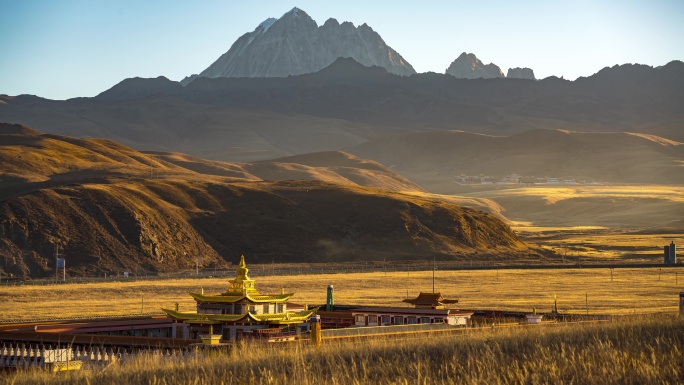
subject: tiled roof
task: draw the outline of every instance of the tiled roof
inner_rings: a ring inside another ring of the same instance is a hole
[[[391,314],[401,314],[422,315],[420,314],[429,315],[449,315],[449,309],[425,309],[409,307],[404,308],[400,307],[367,307],[365,308],[359,308],[351,310],[351,313],[371,313],[378,314],[382,313]]]
[[[251,295],[249,294],[236,296],[234,295],[208,295],[197,293],[189,293],[197,302],[208,303],[236,303],[246,298],[250,302],[256,303],[273,302],[286,302],[294,293],[275,295]]]
[[[414,299],[404,299],[403,302],[410,303],[416,305],[431,305],[436,306],[440,305],[458,303],[458,300],[450,300],[446,299],[439,293],[426,293],[422,292]]]

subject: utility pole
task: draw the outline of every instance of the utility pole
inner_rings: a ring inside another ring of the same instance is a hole
[[[432,284],[432,293],[435,293],[435,277],[436,261],[434,256],[433,255],[433,259]]]
[[[203,261],[203,257],[197,256],[196,259],[196,276],[199,276],[199,263]]]
[[[59,244],[55,244],[55,259],[56,263],[55,276],[55,282],[58,282],[59,278],[58,277],[59,268],[62,267],[63,269],[63,281],[65,281],[65,271],[66,269],[65,264],[65,260],[64,258],[60,258],[59,248]]]
[[[585,297],[585,302],[586,314],[588,317],[588,292],[586,292]]]

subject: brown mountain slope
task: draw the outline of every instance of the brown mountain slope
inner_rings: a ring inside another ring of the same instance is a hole
[[[67,259],[70,274],[95,274],[127,271],[170,272],[192,268],[198,255],[203,257],[205,266],[221,266],[243,253],[258,262],[332,261],[427,258],[433,256],[447,259],[469,258],[473,255],[507,257],[527,254],[527,248],[502,221],[488,214],[424,195],[392,192],[410,190],[418,187],[379,164],[342,153],[311,154],[298,160],[311,165],[294,163],[296,158],[253,164],[234,164],[202,160],[182,154],[144,154],[108,140],[71,138],[43,134],[17,126],[0,126],[0,200],[0,270],[26,276],[48,276],[54,274],[54,245],[58,245]],[[258,180],[271,172],[275,179],[301,177],[308,180],[269,182]],[[360,187],[358,182],[385,188]],[[314,179],[332,180],[337,183],[322,182]]]
[[[0,179],[12,178],[29,182],[38,182],[47,180],[54,176],[61,175],[65,177],[69,174],[90,171],[92,175],[137,174],[148,172],[150,168],[167,171],[183,172],[183,169],[133,150],[110,140],[100,139],[80,139],[69,137],[45,134],[23,126],[0,123],[0,163],[2,167],[0,174]]]
[[[338,151],[329,151],[298,155],[262,162],[257,162],[245,168],[265,180],[311,179],[316,180],[326,180],[322,178],[310,177],[295,177],[298,175],[280,175],[276,177],[267,178],[261,173],[264,167],[269,170],[276,168],[285,168],[294,165],[310,168],[316,170],[325,170],[343,179],[335,182],[343,184],[353,184],[395,191],[424,191],[421,187],[381,164],[374,161],[363,159],[347,153]]]
[[[240,161],[248,162],[316,151],[336,150],[344,146],[356,145],[389,132],[382,127],[375,127],[334,118],[323,118],[285,112],[263,110],[259,106],[244,108],[188,102],[166,95],[156,95],[144,99],[113,102],[96,102],[83,99],[74,99],[67,101],[53,101],[37,98],[15,97],[11,104],[1,106],[0,121],[19,122],[46,132],[77,137],[100,137],[110,139],[139,150],[170,151],[187,153],[209,159]]]
[[[328,151],[301,155],[253,163],[233,163],[207,160],[177,153],[149,153],[159,159],[202,174],[233,177],[251,180],[315,180],[346,185],[355,185],[373,187],[393,191],[423,191],[421,187],[377,162],[362,159],[347,153],[336,151]]]
[[[257,180],[319,180],[334,183],[368,186],[397,191],[421,191],[420,187],[376,162],[367,161],[348,154],[334,152],[314,154],[301,158],[301,161],[319,159],[318,164],[298,164],[296,159],[282,159],[274,162],[246,163],[232,163],[206,160],[179,153],[138,152],[113,141],[104,139],[81,139],[70,137],[44,134],[24,126],[0,123],[0,183],[0,198],[9,196],[22,190],[57,186],[69,183],[83,183],[84,179],[174,176],[188,178],[202,178],[227,177],[232,179]]]
[[[455,131],[434,132],[403,135],[378,139],[348,150],[354,154],[394,167],[393,169],[432,192],[451,193],[455,175],[489,175],[500,177],[511,173],[540,177],[570,177],[595,180],[600,182],[631,183],[684,184],[684,144],[652,135],[624,133],[584,133],[556,130],[532,130],[507,137],[499,137]]]
[[[193,267],[196,255],[204,257],[204,266],[220,265],[242,254],[257,262],[327,261],[417,259],[435,256],[447,259],[466,259],[477,253],[513,256],[516,252],[527,253],[527,248],[502,221],[490,215],[444,202],[368,188],[311,181],[223,183],[180,180],[156,180],[130,179],[101,184],[78,185],[39,190],[0,202],[0,254],[4,256],[3,271],[32,276],[46,276],[54,273],[53,242],[60,245],[72,274],[94,274],[130,271],[172,272]]]

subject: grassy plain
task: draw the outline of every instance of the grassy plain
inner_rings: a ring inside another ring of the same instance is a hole
[[[516,185],[453,185],[453,192],[461,205],[472,206],[506,218],[513,230],[526,242],[550,249],[575,261],[579,258],[600,262],[620,261],[658,263],[662,262],[662,247],[672,241],[678,244],[684,243],[684,186],[668,185],[635,185],[584,185],[552,186],[544,185],[520,187]]]
[[[595,269],[584,268],[529,270],[481,270],[435,271],[435,289],[448,298],[458,298],[462,309],[490,309],[531,311],[534,306],[542,313],[552,309],[554,295],[558,297],[559,311],[565,313],[585,313],[587,309],[591,313],[609,314],[674,313],[678,308],[678,294],[684,287],[684,267],[667,268],[615,268],[612,274],[609,268]],[[82,316],[125,315],[159,312],[161,307],[171,308],[178,302],[181,310],[194,310],[194,302],[187,292],[198,292],[201,286],[206,293],[220,293],[226,290],[230,277],[191,279],[144,280],[46,285],[2,286],[3,299],[0,303],[0,320],[19,320]],[[401,301],[408,295],[414,297],[421,291],[432,292],[432,271],[314,274],[308,275],[305,269],[300,276],[262,276],[251,274],[256,280],[257,288],[261,293],[279,293],[281,289],[296,293],[291,302],[313,305],[325,303],[327,284],[334,284],[336,303],[343,304],[406,306]]]
[[[684,319],[675,317],[661,316],[602,323],[572,324],[551,327],[485,328],[462,335],[412,338],[406,337],[366,340],[361,344],[356,341],[332,341],[317,348],[309,344],[275,345],[242,344],[228,351],[189,359],[142,356],[97,370],[53,374],[37,370],[0,375],[0,381],[13,384],[196,384],[359,384],[370,383],[391,384],[557,384],[568,383],[623,384],[680,383],[684,377]]]
[[[585,185],[563,186],[536,186],[518,187],[514,185],[469,185],[454,187],[454,194],[473,199],[482,199],[494,201],[500,206],[499,212],[511,221],[517,231],[537,231],[541,228],[588,228],[634,229],[658,231],[663,228],[675,228],[682,229],[684,225],[684,186],[662,185]]]

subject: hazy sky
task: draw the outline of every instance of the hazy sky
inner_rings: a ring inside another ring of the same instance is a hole
[[[366,23],[376,31],[419,72],[443,72],[462,51],[473,53],[485,63],[495,62],[505,72],[510,67],[531,67],[538,78],[554,75],[572,79],[593,74],[604,67],[627,63],[637,63],[659,66],[673,60],[684,60],[684,0],[650,1],[474,1],[344,1],[298,0],[294,2],[279,0],[239,1],[141,0],[122,1],[92,0],[0,0],[0,94],[33,94],[54,99],[96,95],[127,77],[154,77],[162,75],[174,80],[202,71],[226,51],[240,35],[253,31],[265,18],[281,16],[295,6],[305,11],[320,25],[331,17],[357,25]]]

